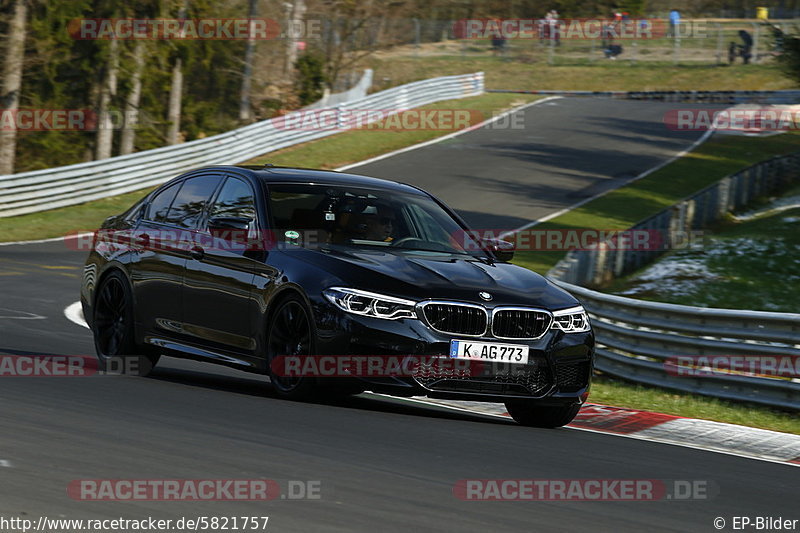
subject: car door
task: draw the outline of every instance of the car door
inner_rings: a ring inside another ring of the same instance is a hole
[[[190,256],[193,239],[192,231],[201,225],[209,201],[222,181],[222,176],[216,172],[190,176],[156,194],[153,198],[134,237],[135,246],[138,250],[138,259],[132,267],[132,275],[137,314],[145,332],[166,332],[173,337],[184,333],[182,297],[186,263]]]
[[[257,323],[259,315],[258,301],[254,296],[254,277],[270,269],[262,262],[267,252],[262,249],[255,249],[246,242],[256,242],[263,231],[262,221],[258,214],[256,192],[249,180],[228,175],[207,212],[203,227],[199,229],[197,242],[186,265],[183,292],[184,331],[209,349],[238,354],[240,358],[228,362],[252,366],[256,363],[255,358]]]
[[[168,222],[169,210],[184,181],[178,181],[156,192],[145,207],[139,223],[131,236],[131,248],[133,252],[129,268],[135,304],[135,319],[140,338],[166,332],[180,332],[182,282],[187,253],[177,247],[176,242],[170,237],[174,229]]]

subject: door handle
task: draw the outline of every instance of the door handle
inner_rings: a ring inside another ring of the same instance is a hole
[[[205,253],[204,249],[198,246],[195,247],[194,247],[190,250],[190,254],[193,259],[202,260],[205,254]]]

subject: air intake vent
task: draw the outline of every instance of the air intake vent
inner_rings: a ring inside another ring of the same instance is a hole
[[[535,339],[544,335],[551,325],[552,318],[550,314],[542,311],[518,309],[497,309],[492,316],[492,332],[495,337],[507,339]]]
[[[423,308],[423,313],[428,324],[434,329],[441,332],[459,335],[480,336],[486,333],[488,318],[486,310],[480,307],[450,303],[426,303]]]

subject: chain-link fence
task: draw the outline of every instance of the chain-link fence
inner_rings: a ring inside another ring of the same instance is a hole
[[[513,59],[545,60],[552,65],[579,65],[601,61],[655,61],[665,63],[698,64],[760,63],[772,60],[782,52],[782,42],[785,35],[800,32],[800,20],[763,21],[711,19],[683,20],[676,26],[670,26],[669,22],[661,19],[638,19],[623,23],[602,19],[571,19],[551,24],[546,21],[532,21],[532,30],[521,35],[512,35],[505,39],[474,38],[475,35],[492,35],[492,28],[482,27],[470,37],[459,39],[458,31],[448,35],[460,43],[459,53],[464,56],[480,56],[490,52]],[[621,24],[627,24],[627,28],[622,31]]]

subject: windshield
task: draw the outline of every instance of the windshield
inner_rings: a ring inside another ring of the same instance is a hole
[[[371,247],[433,253],[486,255],[464,229],[442,207],[429,197],[419,194],[411,194],[388,190],[322,185],[294,184],[270,184],[270,210],[277,239],[306,247],[332,246],[337,247]]]

